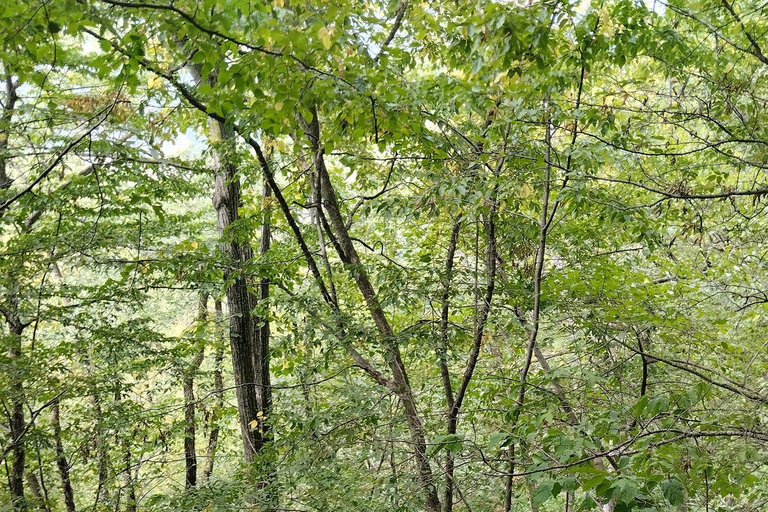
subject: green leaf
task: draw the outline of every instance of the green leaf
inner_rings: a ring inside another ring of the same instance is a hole
[[[586,479],[582,481],[582,489],[585,491],[595,488],[600,485],[605,481],[609,474],[603,472],[602,473],[593,477]]]
[[[192,57],[191,62],[195,64],[202,64],[205,60],[205,53],[201,51],[196,51]]]
[[[547,501],[551,497],[552,497],[556,487],[556,481],[550,480],[546,480],[540,484],[536,489],[533,495],[533,501],[536,505],[540,505]],[[558,492],[559,490],[559,484],[558,487]]]
[[[624,503],[631,503],[639,493],[638,485],[634,481],[624,478],[619,478],[614,485],[615,495],[618,499]]]
[[[510,439],[510,434],[505,432],[497,432],[499,433],[492,434],[489,439],[487,445],[487,449],[492,452],[508,444],[508,442]]]
[[[642,416],[642,415],[645,410],[648,403],[648,399],[647,395],[643,395],[636,403],[632,408],[632,412],[633,416],[637,418]]]
[[[109,53],[113,50],[112,46],[109,42],[109,41],[104,39],[100,39],[99,41],[99,45],[102,51],[106,52],[104,53]]]
[[[460,452],[463,446],[463,437],[457,434],[450,434],[448,435],[443,435],[435,436],[428,445],[426,452],[428,456],[433,456],[440,452],[442,449],[446,449],[454,453]]]
[[[665,498],[672,506],[681,506],[684,501],[684,489],[680,481],[674,478],[663,480],[660,485]]]

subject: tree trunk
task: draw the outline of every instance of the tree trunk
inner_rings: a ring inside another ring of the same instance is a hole
[[[265,418],[264,433],[267,437],[267,432],[271,429],[268,418],[268,414],[271,410],[272,400],[272,392],[270,374],[270,359],[269,354],[270,332],[269,316],[265,314],[261,319],[261,325],[258,330],[261,359],[256,363],[260,365],[261,380],[259,389],[261,393],[260,399],[261,409]],[[262,225],[260,245],[260,254],[263,258],[270,248],[271,242],[271,223],[270,214],[271,190],[265,180],[263,185],[262,208]],[[270,277],[262,277],[259,289],[259,300],[262,308],[267,308],[270,292]]]
[[[209,437],[206,456],[206,465],[203,472],[202,479],[203,483],[208,482],[213,472],[220,430],[219,421],[223,405],[223,378],[221,368],[223,360],[223,340],[218,339],[214,357],[214,404],[211,412],[209,424]],[[223,319],[222,304],[220,300],[215,300],[216,326],[217,332],[221,332]]]
[[[14,510],[21,511],[26,509],[24,489],[25,460],[26,454],[24,437],[26,428],[24,409],[24,387],[21,377],[14,377],[11,384],[13,400],[11,407],[10,420],[10,429],[12,461],[9,478],[11,498]],[[12,361],[17,360],[21,357],[22,347],[22,334],[24,326],[15,316],[11,318],[10,327],[11,332],[8,358]],[[10,300],[15,303],[15,298],[11,296]]]
[[[75,512],[76,508],[75,506],[74,495],[69,472],[69,466],[64,449],[61,437],[60,408],[59,399],[52,404],[51,415],[51,421],[53,428],[56,459],[65,505],[66,512]]]
[[[3,63],[5,91],[4,105],[0,117],[0,157],[0,186],[0,190],[8,190],[13,182],[7,174],[6,161],[5,155],[9,140],[9,132],[13,115],[14,115],[15,105],[18,100],[17,90],[20,84],[13,82],[13,77],[11,72],[8,68],[7,64]]]
[[[447,412],[446,425],[448,433],[456,430],[453,413],[454,399],[447,358],[448,334],[448,325],[450,305],[450,291],[454,262],[454,257],[456,250],[462,221],[458,218],[453,227],[446,257],[445,272],[441,301],[440,335],[437,348],[438,362],[441,373]],[[454,483],[453,479],[455,463],[453,453],[448,449],[445,456],[445,487],[443,497],[443,512],[452,512]]]
[[[504,501],[502,510],[505,512],[510,512],[512,507],[512,503],[514,491],[514,481],[513,476],[515,468],[515,446],[513,442],[507,449],[507,463],[508,461],[509,472],[505,478],[505,490]]]
[[[264,444],[260,419],[268,413],[261,408],[260,390],[264,388],[263,359],[258,324],[253,314],[257,299],[248,288],[248,278],[242,272],[242,267],[253,258],[253,251],[249,242],[249,237],[231,233],[224,239],[225,233],[232,224],[237,225],[240,219],[239,210],[241,199],[240,180],[231,155],[235,150],[235,132],[218,119],[209,116],[209,140],[213,146],[213,168],[215,175],[213,201],[219,234],[222,239],[219,247],[228,260],[224,266],[224,279],[227,284],[226,295],[228,301],[230,345],[244,457],[246,462],[251,463]],[[188,69],[198,84],[202,83],[202,73],[199,65],[189,65]],[[214,73],[207,78],[212,86],[217,81]]]
[[[262,358],[259,332],[252,315],[255,299],[248,289],[247,278],[237,268],[252,259],[253,253],[248,241],[239,241],[237,236],[233,236],[220,246],[228,258],[224,271],[224,279],[228,284],[226,292],[229,312],[230,344],[245,462],[252,462],[263,445],[262,431],[259,427],[260,397],[259,389],[263,383],[262,366],[254,364]],[[214,151],[215,187],[213,199],[218,221],[219,234],[223,237],[228,227],[240,220],[238,210],[240,202],[240,182],[233,164],[228,159],[226,152],[234,149],[234,133],[222,123],[212,118],[209,122],[211,142],[228,146],[227,150],[221,147]]]
[[[541,204],[541,214],[539,222],[539,238],[535,261],[533,280],[533,309],[526,347],[526,354],[520,374],[520,382],[515,407],[510,425],[510,433],[515,431],[524,403],[528,375],[537,344],[541,311],[541,290],[544,256],[547,246],[547,238],[551,220],[549,208],[552,167],[551,162],[551,127],[548,110],[551,107],[548,94],[544,102],[546,114],[545,137],[545,163],[544,186]],[[509,453],[509,471],[506,478],[504,508],[505,512],[510,511],[513,489],[513,477],[515,464],[514,455],[514,445],[511,445]],[[554,208],[551,214],[554,215]]]
[[[322,205],[328,214],[334,245],[341,259],[351,274],[366,303],[368,311],[378,330],[385,348],[386,361],[392,373],[394,388],[403,405],[418,470],[418,478],[424,494],[426,511],[439,512],[440,504],[430,464],[426,454],[426,444],[424,430],[406,370],[391,326],[380,304],[375,290],[364,268],[341,215],[335,193],[323,158],[323,147],[320,143],[319,117],[313,106],[313,119],[306,132],[315,155],[315,167],[318,177],[319,195],[322,199]]]
[[[108,483],[110,463],[109,455],[105,438],[103,414],[101,403],[101,398],[97,392],[91,392],[90,397],[95,423],[95,434],[94,434],[97,456],[97,466],[98,477],[96,493],[94,501],[93,508],[97,508],[100,502],[110,502],[109,481]],[[93,368],[91,359],[87,352],[82,351],[83,363],[88,379],[93,378]]]
[[[96,424],[96,431],[95,438],[97,454],[98,474],[98,483],[94,506],[95,506],[101,501],[110,502],[110,494],[108,485],[109,469],[109,456],[104,438],[104,432],[102,432],[103,424],[103,414],[100,399],[96,393],[91,395],[91,401],[94,408],[94,413]]]
[[[127,497],[126,512],[137,512],[137,503],[135,489],[135,483],[133,478],[132,465],[132,455],[130,449],[130,441],[126,439],[123,447],[124,451],[123,458],[124,467],[123,474],[124,483],[127,493]]]
[[[197,475],[196,434],[196,410],[194,388],[195,375],[199,369],[204,357],[204,345],[194,356],[189,366],[184,372],[183,385],[183,391],[185,407],[184,448],[186,469],[185,484],[186,489],[194,488],[197,484]],[[197,323],[204,324],[207,320],[207,312],[208,294],[202,291],[199,296]]]
[[[41,489],[41,486],[35,474],[31,470],[26,472],[26,479],[30,493],[33,497],[32,503],[28,503],[27,505],[34,504],[34,507],[41,512],[48,512],[46,505],[46,500]]]
[[[259,347],[257,354],[259,358],[255,363],[257,370],[257,377],[260,377],[258,390],[260,393],[260,408],[262,412],[259,426],[262,430],[262,435],[265,442],[270,442],[274,437],[270,416],[272,405],[272,392],[270,374],[270,327],[268,315],[265,311],[260,318],[255,318],[255,322],[261,321],[258,329]],[[262,226],[259,252],[262,260],[270,248],[271,242],[271,220],[270,216],[271,190],[266,180],[263,185],[262,206]],[[263,498],[266,510],[271,510],[278,502],[274,464],[274,459],[271,453],[267,453],[265,460],[264,480],[262,485],[265,491]],[[263,311],[267,309],[270,292],[270,280],[268,276],[262,276],[259,285],[259,303]]]
[[[529,500],[530,512],[539,512],[539,508],[536,504],[534,498],[534,487],[529,480],[526,480],[526,487],[528,492]],[[567,496],[566,499],[567,501]]]
[[[123,462],[123,476],[124,486],[127,496],[125,511],[128,512],[137,512],[137,504],[135,488],[135,482],[133,477],[132,464],[131,441],[136,431],[134,430],[130,438],[126,437],[122,438]],[[115,401],[118,402],[123,398],[119,386],[115,393]],[[115,506],[115,510],[119,510],[119,496]],[[116,444],[119,442],[118,437],[120,433],[116,432],[115,437]]]
[[[485,328],[491,309],[491,303],[495,292],[497,248],[495,220],[497,206],[498,184],[493,189],[487,216],[484,223],[486,238],[486,288],[482,304],[478,304],[477,270],[478,264],[478,239],[476,234],[475,273],[475,298],[474,305],[475,317],[472,348],[468,356],[464,373],[459,387],[454,397],[447,365],[447,351],[450,284],[454,256],[461,224],[461,218],[457,219],[454,225],[446,259],[446,276],[443,290],[440,329],[440,341],[438,349],[439,362],[448,412],[446,423],[447,435],[455,435],[457,431],[458,421],[461,408],[476,367],[485,333]],[[452,512],[453,500],[455,463],[453,453],[447,450],[445,470],[444,512]],[[495,165],[494,174],[498,178],[506,160],[503,155]],[[505,139],[508,135],[509,123],[506,130]]]
[[[485,225],[487,243],[486,254],[487,282],[485,295],[476,315],[476,319],[473,336],[473,345],[467,360],[465,371],[460,385],[455,396],[448,401],[450,405],[447,421],[447,435],[456,435],[459,415],[466,393],[474,373],[479,356],[486,325],[489,316],[495,288],[497,251],[496,246],[495,223],[497,187],[494,187],[490,210]],[[448,512],[452,511],[453,491],[455,483],[453,479],[455,467],[453,454],[449,452],[446,456],[446,483],[444,511]],[[457,227],[454,233],[458,235]]]
[[[185,489],[194,488],[197,484],[197,462],[195,440],[195,398],[193,386],[195,380],[190,376],[185,376],[183,384],[183,392],[185,404],[184,448],[185,460]]]
[[[14,510],[24,510],[26,507],[24,490],[25,451],[24,436],[25,432],[24,393],[23,379],[19,376],[12,379],[11,386],[13,399],[9,419],[12,461],[9,477],[9,490]],[[17,91],[19,84],[14,84],[12,74],[6,63],[3,63],[5,94],[2,113],[0,117],[0,190],[9,190],[13,181],[7,173],[7,162],[5,155],[8,144],[10,127],[16,103],[18,99]],[[8,352],[8,357],[11,361],[20,359],[22,352],[22,333],[25,327],[18,315],[18,283],[12,277],[3,311],[10,331],[10,346]]]

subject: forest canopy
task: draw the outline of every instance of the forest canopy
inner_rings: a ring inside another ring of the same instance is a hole
[[[0,512],[337,511],[517,512],[636,511],[758,512],[768,510],[768,5],[755,0],[5,0],[0,3],[0,457]]]

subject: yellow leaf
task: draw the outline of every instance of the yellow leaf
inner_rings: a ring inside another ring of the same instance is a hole
[[[325,49],[329,49],[331,45],[331,32],[328,28],[322,27],[318,32],[318,37],[322,42]]]
[[[277,112],[281,111],[283,107],[283,103],[281,102],[276,102],[274,105],[274,107]]]
[[[252,420],[249,424],[249,425],[251,429],[255,429],[258,425],[259,424],[258,420]]]
[[[191,246],[193,249],[197,249],[199,245],[197,241],[195,241],[191,243]]]
[[[153,74],[154,75],[150,75],[148,79],[147,84],[148,89],[151,89],[158,88],[162,87],[162,79],[161,79],[157,76]]]
[[[497,74],[491,83],[495,85],[503,80],[507,77],[507,75],[506,70],[505,72],[501,72]]]
[[[525,183],[527,184],[522,185],[521,194],[523,198],[526,198],[532,194],[533,190],[533,189],[530,184]]]

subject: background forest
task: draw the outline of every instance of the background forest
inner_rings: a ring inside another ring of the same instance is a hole
[[[768,4],[759,0],[370,0],[3,0],[0,4],[0,345],[0,511],[419,511],[703,511],[767,511],[768,495]]]

